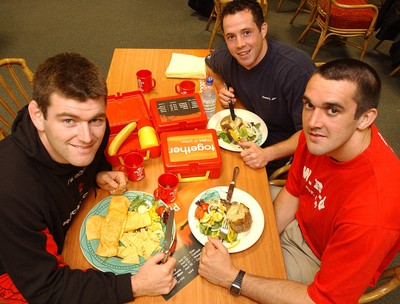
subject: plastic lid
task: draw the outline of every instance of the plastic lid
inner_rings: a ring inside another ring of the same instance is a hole
[[[213,85],[213,78],[211,77],[207,77],[206,80],[206,85],[210,86]]]

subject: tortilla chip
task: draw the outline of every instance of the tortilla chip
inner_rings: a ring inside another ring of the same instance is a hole
[[[112,196],[107,213],[103,222],[101,226],[100,233],[99,244],[95,254],[106,257],[109,257],[117,255],[118,247],[119,240],[127,214],[130,203],[129,199],[124,196]]]
[[[149,213],[147,212],[143,214],[133,211],[129,211],[128,214],[126,223],[124,229],[125,232],[133,231],[144,227],[150,226],[152,222]]]
[[[104,222],[104,217],[103,217],[99,215],[93,215],[89,217],[86,222],[86,236],[88,241],[89,241],[100,238],[101,227],[103,220]]]

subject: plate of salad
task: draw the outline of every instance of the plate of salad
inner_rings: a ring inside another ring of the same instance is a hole
[[[259,146],[263,144],[267,138],[268,134],[268,130],[264,121],[257,115],[249,111],[242,109],[235,109],[235,113],[237,117],[235,120],[236,123],[232,123],[232,129],[242,141],[253,142]],[[230,113],[229,108],[215,113],[210,119],[207,125],[207,128],[216,130],[218,139],[218,143],[220,147],[230,151],[239,152],[243,150],[239,144],[229,136],[228,131],[223,129],[223,125],[227,118],[230,117]],[[241,123],[237,123],[238,118]]]
[[[208,189],[202,192],[194,199],[189,208],[188,215],[188,223],[193,235],[203,246],[207,241],[208,236],[219,238],[219,230],[223,222],[227,217],[228,208],[225,201],[228,189],[225,185]],[[263,212],[258,202],[248,193],[236,187],[233,192],[232,201],[233,204],[238,203],[245,205],[251,214],[252,222],[250,227],[247,231],[238,233],[234,231],[231,227],[229,232],[222,242],[228,249],[230,253],[240,252],[247,249],[257,242],[263,232],[264,226],[264,217]]]
[[[89,218],[93,215],[106,216],[112,196],[108,196],[95,205],[86,216],[82,224],[80,232],[80,247],[85,257],[92,266],[104,272],[113,272],[116,274],[132,273],[133,274],[137,272],[147,259],[140,255],[139,263],[133,264],[122,262],[122,258],[116,256],[110,257],[103,257],[96,254],[96,250],[99,243],[98,239],[89,241],[86,236],[86,224]],[[156,231],[159,239],[160,248],[152,253],[151,255],[153,255],[160,251],[161,251],[164,240],[168,207],[163,201],[155,199],[152,194],[138,191],[127,191],[122,195],[127,197],[131,203],[129,207],[128,211],[135,211],[141,213],[148,213],[151,219],[151,225],[144,229]],[[175,222],[174,222],[172,238],[174,238],[176,229]]]

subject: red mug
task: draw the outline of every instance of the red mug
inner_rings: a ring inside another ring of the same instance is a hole
[[[187,80],[180,82],[181,83],[175,85],[175,89],[176,93],[184,95],[187,94],[192,94],[195,92],[196,84],[192,81]]]
[[[156,81],[153,77],[152,79],[152,72],[148,70],[140,70],[136,73],[138,85],[138,89],[144,93],[149,92],[156,86]]]
[[[143,155],[137,152],[131,152],[127,154],[126,154],[123,159],[124,163],[124,168],[126,172],[126,174],[129,180],[134,181],[134,182],[142,180],[145,176],[144,165],[144,159]]]
[[[170,204],[176,201],[179,181],[178,177],[174,174],[170,173],[164,173],[159,176],[158,181],[158,186],[159,187],[154,190],[154,196],[156,200],[162,200],[165,204]]]

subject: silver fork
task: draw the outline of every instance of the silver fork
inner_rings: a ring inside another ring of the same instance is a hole
[[[229,231],[229,221],[225,218],[222,223],[222,226],[220,228],[220,239],[222,242],[228,233]]]

